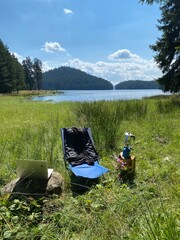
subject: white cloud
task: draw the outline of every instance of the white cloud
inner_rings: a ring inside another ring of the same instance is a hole
[[[161,73],[153,59],[149,60],[146,60],[141,58],[136,55],[137,57],[126,60],[126,61],[116,61],[111,62],[99,61],[95,63],[87,62],[81,60],[77,58],[69,60],[69,61],[64,64],[64,65],[76,68],[98,77],[101,77],[110,81],[114,84],[118,83],[122,81],[133,80],[153,80],[161,76]]]
[[[43,72],[48,71],[54,68],[50,66],[49,65],[47,61],[44,62],[42,62],[42,70]],[[18,53],[13,52],[11,53],[14,54],[14,55],[18,60],[22,65],[22,61],[26,59],[26,58],[18,54]]]
[[[73,14],[73,11],[69,9],[65,8],[63,10],[64,14]]]
[[[24,56],[17,54],[19,53],[14,52],[11,54],[15,54],[14,55],[18,60],[21,64],[24,59],[25,61],[25,57],[22,57]]]
[[[64,52],[67,50],[62,47],[61,46],[58,42],[46,42],[41,49],[42,50],[48,53],[49,51],[49,53],[58,52]]]
[[[152,80],[157,78],[161,76],[161,72],[152,58],[151,60],[144,59],[139,56],[135,54],[130,55],[132,54],[127,49],[126,53],[129,53],[130,58],[124,58],[121,60],[118,59],[113,61],[102,61],[92,62],[84,61],[78,58],[70,59],[60,65],[64,66],[68,66],[76,68],[93,75],[99,77],[106,79],[110,81],[114,84],[116,84],[122,81],[133,80]],[[42,61],[42,68],[43,72],[47,71],[56,67],[60,67],[59,62],[53,61]],[[51,46],[48,44],[44,45],[44,49],[46,46],[49,52],[61,51],[57,49],[61,48],[59,44],[54,47],[52,42]],[[16,53],[13,53],[17,59],[21,62],[26,58]],[[71,56],[69,54],[65,54],[70,58]]]
[[[117,50],[117,51],[109,55],[108,58],[111,60],[122,60],[126,59],[124,60],[131,59],[138,59],[139,57],[138,55],[134,54],[132,54],[129,50],[125,49],[120,49],[122,50]]]
[[[44,72],[48,71],[52,69],[53,68],[49,66],[48,61],[47,63],[46,61],[42,63],[42,71]]]

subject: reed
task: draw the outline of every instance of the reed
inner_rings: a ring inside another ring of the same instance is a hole
[[[119,136],[123,135],[123,129],[121,126],[125,120],[129,121],[144,118],[147,113],[147,103],[139,101],[112,101],[108,102],[104,101],[98,102],[84,102],[77,105],[74,109],[75,116],[77,117],[77,121],[79,121],[80,125],[84,127],[89,126],[92,128],[94,137],[95,137],[96,143],[99,150],[108,152],[108,151],[117,149],[117,145]]]

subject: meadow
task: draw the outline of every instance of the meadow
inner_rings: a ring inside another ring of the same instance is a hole
[[[123,101],[108,101],[73,103],[34,102],[24,96],[0,96],[0,188],[17,177],[16,172],[16,160],[21,159],[40,159],[47,160],[49,165],[62,174],[65,182],[65,188],[62,196],[53,195],[51,199],[41,198],[37,200],[31,198],[22,200],[16,199],[9,201],[9,195],[0,196],[0,239],[43,240],[71,240],[114,240],[118,239],[129,240],[180,240],[180,214],[179,210],[180,178],[179,166],[180,154],[179,146],[180,138],[180,99],[178,94],[170,97]],[[95,144],[100,156],[100,163],[111,171],[105,174],[96,185],[91,187],[83,194],[77,194],[71,190],[70,176],[64,166],[60,128],[73,126],[82,127],[91,127]],[[127,130],[136,136],[133,146],[132,154],[136,156],[136,173],[133,181],[120,182],[117,178],[117,173],[115,166],[114,153],[118,154],[122,149],[124,144],[124,134]]]

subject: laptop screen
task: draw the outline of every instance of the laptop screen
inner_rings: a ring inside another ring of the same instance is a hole
[[[51,175],[52,171],[48,170],[47,161],[45,160],[18,160],[17,163],[17,173],[20,178],[40,179],[48,179],[49,176],[48,171]]]

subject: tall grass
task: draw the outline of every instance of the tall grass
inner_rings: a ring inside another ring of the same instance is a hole
[[[142,224],[142,233],[138,235],[143,239],[148,240],[156,240],[167,239],[178,240],[180,237],[180,233],[179,228],[177,222],[177,218],[176,214],[173,213],[168,211],[162,211],[162,209],[157,210],[156,208],[154,212],[154,207],[151,207],[151,209],[149,209],[148,213],[145,213],[144,221],[140,224]]]
[[[9,196],[0,196],[0,239],[45,240],[58,239],[107,240],[115,239],[132,240],[156,240],[174,240],[179,239],[179,179],[179,164],[180,118],[179,99],[175,103],[170,99],[166,99],[131,101],[123,101],[80,103],[61,103],[57,104],[49,103],[31,102],[24,98],[14,97],[0,97],[0,104],[0,186],[2,187],[17,176],[15,172],[17,159],[47,159],[49,165],[62,174],[66,183],[65,193],[60,197],[52,196],[52,199],[40,199],[36,201],[32,199],[9,201]],[[96,146],[100,152],[102,165],[108,167],[110,172],[100,179],[99,183],[90,189],[85,194],[74,197],[69,184],[70,179],[64,167],[60,133],[60,127],[69,127],[74,126],[81,127],[91,127]],[[136,175],[133,183],[125,182],[121,184],[117,178],[117,174],[112,156],[112,151],[120,151],[124,141],[124,131],[129,131],[135,134],[136,138],[133,144],[133,152],[136,156]]]
[[[159,113],[168,113],[173,110],[180,107],[180,97],[178,94],[176,97],[176,95],[172,97],[171,98],[166,100],[158,99],[157,104],[157,108]]]
[[[119,136],[123,135],[124,127],[122,128],[121,126],[125,120],[128,122],[136,119],[139,120],[142,118],[144,118],[147,113],[147,103],[139,101],[119,101],[109,102],[102,101],[98,102],[84,102],[77,105],[74,109],[75,115],[77,116],[77,120],[81,126],[86,127],[91,127],[93,131],[93,134],[95,138],[97,146],[100,151],[104,151],[108,152],[108,151],[117,149],[117,145]],[[130,126],[126,126],[126,132]]]
[[[1,123],[0,128],[0,160],[3,165],[3,170],[1,174],[10,179],[15,173],[16,164],[16,160],[21,159],[38,159],[47,160],[49,163],[49,165],[54,165],[61,168],[63,160],[61,156],[62,148],[61,149],[60,131],[60,127],[64,127],[64,120],[66,116],[69,111],[69,106],[66,104],[61,105],[39,103],[31,102],[25,99],[17,98],[16,101],[12,101],[14,98],[4,97],[1,100],[1,112],[0,119]],[[9,171],[5,171],[8,166]]]

